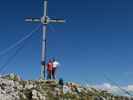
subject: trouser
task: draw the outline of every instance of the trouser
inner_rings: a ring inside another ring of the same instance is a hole
[[[52,76],[54,80],[56,77],[55,73],[56,75],[56,68],[53,68],[52,72]]]
[[[47,79],[51,79],[52,77],[52,71],[51,70],[47,70]]]

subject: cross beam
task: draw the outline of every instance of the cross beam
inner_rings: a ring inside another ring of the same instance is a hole
[[[41,61],[41,66],[42,64],[41,69],[41,79],[46,79],[45,73],[46,75],[45,70],[46,72],[46,59],[47,61],[46,55],[47,51],[46,53],[47,49],[47,25],[53,23],[65,23],[65,20],[61,19],[52,19],[49,17],[48,16],[48,1],[46,0],[44,0],[44,10],[43,17],[39,18],[33,18],[29,17],[31,18],[26,18],[25,21],[28,22],[35,23],[39,23],[43,24],[43,34],[42,38],[43,36],[42,41],[42,51],[41,56],[42,54]]]
[[[26,18],[25,21],[28,22],[41,23],[45,25],[52,23],[65,23],[65,20],[61,19],[52,19],[48,18],[45,16],[46,17],[38,18]]]

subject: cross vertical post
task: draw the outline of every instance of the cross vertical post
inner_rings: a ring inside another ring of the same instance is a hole
[[[47,40],[46,34],[47,28],[47,22],[45,22],[45,20],[47,16],[47,2],[48,4],[47,0],[45,0],[44,3],[44,12],[43,16],[41,20],[43,24],[43,32],[42,45],[42,51],[41,58],[42,56],[41,61],[41,79],[45,79],[46,77],[45,78],[46,74],[45,76],[46,72],[45,74],[46,68],[46,60],[47,60],[46,56],[47,46],[46,48]]]
[[[48,17],[48,0],[44,0],[44,10],[43,17],[39,18],[26,18],[25,20],[26,22],[41,23],[43,26],[43,34],[42,38],[43,36],[42,41],[42,45],[41,60],[41,79],[46,79],[46,74],[45,76],[46,72],[46,68],[47,54],[46,56],[47,52],[47,28],[48,24],[53,23],[63,23],[66,21],[62,19],[52,19]]]

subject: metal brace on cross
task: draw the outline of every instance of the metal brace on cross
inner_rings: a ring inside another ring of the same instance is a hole
[[[48,15],[48,0],[44,0],[44,10],[43,17],[41,18],[26,18],[25,20],[26,22],[41,23],[43,24],[43,31],[42,46],[42,50],[41,57],[42,55],[41,60],[41,79],[45,79],[46,77],[45,78],[46,64],[46,58],[47,44],[47,34],[46,36],[47,30],[47,25],[51,23],[64,23],[65,21],[66,20],[58,19],[51,19]]]

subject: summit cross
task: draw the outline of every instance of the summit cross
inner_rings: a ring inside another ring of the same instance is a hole
[[[46,72],[46,64],[47,56],[46,55],[47,51],[46,53],[47,49],[47,25],[53,23],[65,23],[65,20],[61,19],[51,19],[48,15],[48,0],[44,0],[44,5],[43,3],[44,8],[43,15],[41,18],[26,18],[25,21],[28,22],[36,23],[40,23],[44,26],[42,28],[43,32],[42,39],[42,44],[41,59],[41,79],[45,79],[44,80],[46,79],[46,74],[45,76]]]

